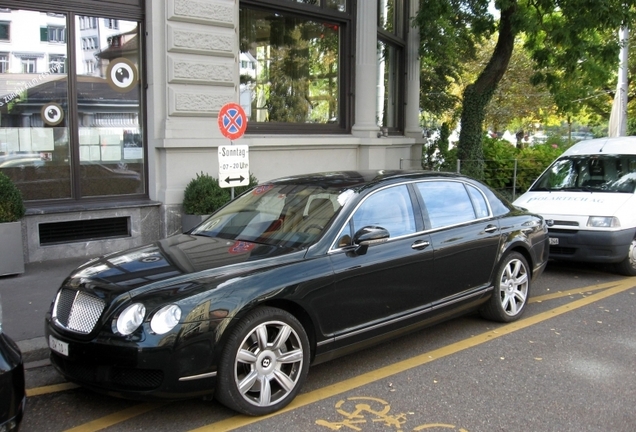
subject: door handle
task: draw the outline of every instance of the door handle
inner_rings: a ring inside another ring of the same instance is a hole
[[[494,225],[488,225],[484,230],[484,232],[488,233],[492,233],[497,231],[498,229],[498,227]]]
[[[415,241],[412,245],[411,248],[416,250],[420,250],[424,249],[430,245],[430,243],[429,241],[421,240],[417,240],[419,241]]]

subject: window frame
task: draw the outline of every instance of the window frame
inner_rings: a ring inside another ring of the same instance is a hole
[[[406,79],[407,67],[406,63],[407,41],[409,29],[408,20],[409,0],[394,0],[397,10],[397,16],[394,23],[396,29],[392,32],[383,28],[380,21],[381,16],[378,11],[377,34],[378,45],[382,43],[395,50],[396,56],[395,65],[388,66],[395,66],[396,83],[395,98],[394,102],[396,109],[395,126],[387,126],[379,121],[382,119],[377,119],[379,128],[386,129],[389,135],[398,135],[403,133],[405,129],[406,89]],[[377,0],[377,6],[379,11],[381,0]],[[378,75],[378,87],[382,78]],[[379,111],[379,106],[376,106],[376,115]],[[390,97],[388,102],[391,103]]]
[[[140,39],[139,45],[140,113],[142,117],[138,125],[142,129],[143,161],[143,191],[135,194],[82,196],[81,191],[81,168],[79,160],[79,140],[76,126],[70,128],[69,144],[70,148],[71,192],[69,197],[62,198],[25,200],[25,207],[30,208],[55,208],[66,205],[82,206],[103,205],[104,201],[116,205],[131,202],[147,201],[149,196],[148,175],[148,142],[147,93],[144,89],[146,80],[146,40],[144,36],[146,29],[146,15],[143,0],[102,0],[98,2],[91,0],[50,0],[46,3],[34,0],[13,1],[10,9],[18,9],[49,14],[64,14],[67,18],[66,38],[67,48],[66,52],[68,84],[68,119],[75,119],[77,110],[77,96],[75,90],[75,68],[69,66],[70,60],[74,62],[83,55],[82,47],[75,48],[75,39],[75,17],[82,16],[116,19],[137,21]],[[2,21],[8,25],[10,30],[11,21]],[[43,57],[43,61],[49,60]]]
[[[327,134],[343,134],[350,133],[353,123],[353,82],[355,62],[353,58],[355,35],[355,9],[353,0],[347,0],[346,12],[341,12],[328,8],[324,1],[319,5],[314,5],[298,3],[292,0],[240,0],[239,7],[259,11],[272,11],[298,18],[316,21],[322,20],[339,25],[340,30],[338,96],[338,102],[339,122],[332,124],[265,122],[248,122],[246,134],[314,134],[318,133]]]

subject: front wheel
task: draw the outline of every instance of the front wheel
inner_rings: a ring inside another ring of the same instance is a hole
[[[511,322],[517,320],[522,314],[526,307],[530,286],[530,277],[529,268],[526,260],[520,253],[512,252],[503,259],[498,269],[495,282],[494,291],[490,299],[481,309],[480,313],[484,318],[496,321],[505,322]]]
[[[254,416],[272,413],[284,407],[296,396],[306,377],[309,365],[309,342],[303,327],[294,316],[280,309],[269,307],[261,307],[250,312],[239,322],[230,335],[223,350],[219,364],[217,388],[214,396],[223,404],[241,413]]]
[[[632,240],[632,241],[629,247],[628,253],[624,260],[616,264],[616,270],[621,274],[627,276],[636,276],[636,238]]]

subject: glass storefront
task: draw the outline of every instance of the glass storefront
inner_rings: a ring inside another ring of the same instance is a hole
[[[145,194],[142,100],[140,80],[141,39],[139,21],[115,19],[108,17],[5,8],[0,8],[0,170],[12,179],[20,189],[26,201],[55,200],[76,200],[89,197]]]

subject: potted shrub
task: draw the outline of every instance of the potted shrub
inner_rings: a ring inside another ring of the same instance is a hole
[[[0,276],[24,273],[23,245],[22,240],[21,219],[25,213],[25,209],[20,191],[6,175],[0,172]]]
[[[182,232],[187,232],[207,218],[211,214],[219,208],[231,200],[231,188],[221,188],[217,179],[202,172],[189,182],[184,191],[184,195],[182,221]],[[250,182],[248,186],[239,187],[235,188],[235,196],[256,185],[259,181],[250,173]]]
[[[183,211],[182,220],[182,232],[186,232],[197,225],[209,216],[213,212],[222,206],[230,200],[230,191],[220,187],[217,179],[210,176],[202,172],[189,182],[184,191]]]

